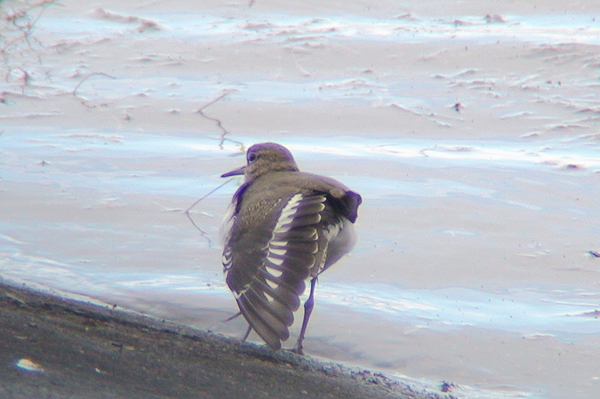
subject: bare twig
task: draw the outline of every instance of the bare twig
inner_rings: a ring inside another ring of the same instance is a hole
[[[36,66],[30,65],[30,61],[33,57],[37,57],[40,65],[42,64],[42,52],[38,51],[34,48],[34,44],[42,43],[33,35],[35,26],[46,10],[49,6],[54,5],[57,0],[25,1],[14,2],[9,6],[0,0],[0,58],[7,66],[5,75],[5,79],[8,83],[15,76],[17,80],[23,80],[20,85],[23,95],[26,88],[30,82],[35,71],[31,70]],[[21,71],[21,74],[14,76],[14,71]]]
[[[199,203],[206,198],[227,184],[234,179],[229,179],[218,186],[197,200],[187,209],[184,212],[187,217],[195,228],[200,231],[201,235],[207,240],[209,248],[213,247],[212,246],[212,240],[208,236],[206,232],[200,228],[192,218],[189,212]]]
[[[104,76],[112,79],[116,79],[116,77],[110,75],[102,72],[93,72],[84,77],[76,86],[72,92],[74,96],[78,97],[77,92],[77,91],[82,84],[88,79],[93,76],[98,75]]]
[[[222,149],[225,141],[230,141],[241,146],[244,146],[241,142],[227,138],[226,136],[230,134],[230,133],[222,124],[221,120],[209,116],[204,113],[204,110],[214,104],[221,100],[230,94],[232,90],[228,90],[223,92],[223,93],[213,100],[204,105],[195,112],[198,113],[203,117],[216,123],[217,127],[222,131],[219,144],[219,148]]]
[[[200,108],[197,112],[201,113],[203,110],[216,103],[222,99],[230,94],[230,92],[228,91],[226,91],[219,96],[213,100],[209,102]]]
[[[99,106],[106,106],[109,104],[103,103],[104,104],[91,105],[87,104],[88,100],[84,97],[77,94],[77,91],[82,84],[88,79],[93,76],[98,75],[104,76],[109,78],[112,79],[116,79],[116,77],[110,75],[102,72],[95,72],[89,74],[82,79],[76,86],[71,93],[74,96],[80,99],[82,105],[88,108],[95,108]]]
[[[21,75],[20,79],[16,79],[18,82],[18,80],[22,80],[21,89],[22,94],[25,94],[25,87],[30,83],[31,77],[29,73],[24,69],[20,67],[9,67],[8,70],[5,80],[8,83],[10,83],[10,78],[13,73],[13,71],[20,71]]]
[[[56,0],[43,0],[33,4],[24,6],[22,8],[16,9],[13,8],[11,13],[6,12],[2,13],[2,19],[10,23],[18,30],[22,33],[22,35],[12,40],[5,43],[1,51],[3,53],[7,51],[15,43],[20,40],[24,40],[31,49],[32,46],[30,40],[32,31],[38,21],[49,6],[55,4]],[[42,8],[36,17],[32,18],[30,15],[31,11],[37,8]],[[22,24],[17,21],[24,20]]]

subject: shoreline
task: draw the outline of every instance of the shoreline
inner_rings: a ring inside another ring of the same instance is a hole
[[[0,314],[3,324],[0,335],[0,396],[10,399],[35,397],[58,398],[106,398],[110,397],[147,398],[213,398],[234,397],[257,398],[376,398],[442,399],[451,397],[421,390],[370,371],[351,368],[284,351],[273,351],[261,345],[240,342],[223,336],[190,328],[117,309],[112,309],[56,296],[0,280]]]

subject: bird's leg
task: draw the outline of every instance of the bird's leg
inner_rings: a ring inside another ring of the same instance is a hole
[[[310,316],[312,312],[314,305],[314,291],[317,279],[315,276],[310,283],[310,293],[308,298],[304,305],[304,314],[303,321],[300,333],[295,347],[292,351],[298,354],[303,354],[303,342]]]
[[[228,322],[240,316],[241,314],[242,316],[242,312],[239,312],[231,316],[222,322]]]
[[[246,342],[247,339],[252,329],[250,325],[249,325],[247,330],[242,339],[242,343]],[[224,322],[228,322],[242,315],[242,312],[239,312],[230,317],[225,320],[224,321]]]
[[[242,343],[245,343],[252,329],[250,325],[249,325],[247,330],[243,338],[242,339]]]

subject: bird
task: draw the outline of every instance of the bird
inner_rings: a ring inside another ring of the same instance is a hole
[[[222,230],[223,250],[222,261],[226,284],[232,292],[239,308],[239,313],[233,316],[243,315],[249,325],[243,340],[254,330],[271,349],[278,350],[290,336],[289,328],[294,322],[294,313],[300,308],[300,297],[306,289],[306,283],[310,282],[309,296],[304,305],[303,321],[295,347],[291,351],[303,355],[303,344],[309,319],[313,310],[315,286],[319,275],[326,270],[352,249],[357,239],[354,227],[357,217],[358,208],[362,201],[361,196],[338,181],[327,177],[300,171],[292,154],[286,147],[276,143],[267,142],[253,145],[246,152],[246,165],[226,173],[222,177],[244,175],[244,181],[234,194],[224,220]]]

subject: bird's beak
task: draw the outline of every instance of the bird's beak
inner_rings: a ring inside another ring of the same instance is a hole
[[[221,175],[222,178],[227,177],[246,174],[245,173],[246,166],[242,166],[242,167],[236,169]]]

